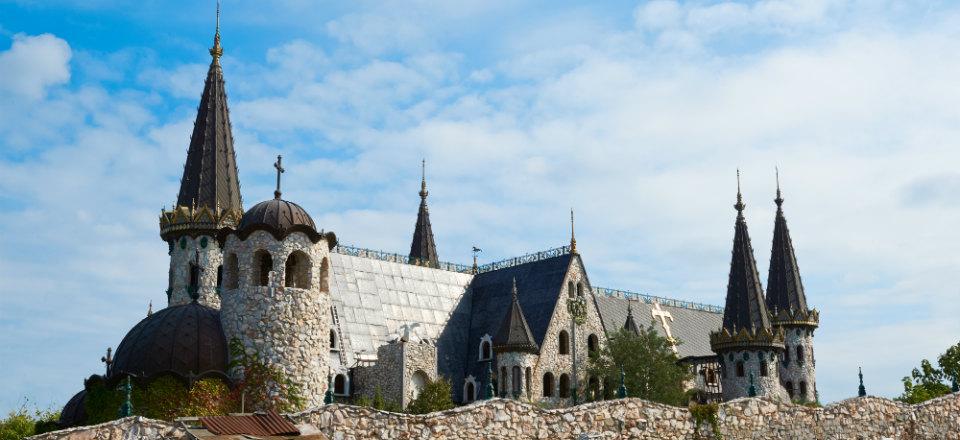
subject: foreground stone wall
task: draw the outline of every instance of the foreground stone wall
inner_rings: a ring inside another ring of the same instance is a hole
[[[575,439],[585,438],[680,439],[713,439],[709,425],[696,426],[689,410],[635,399],[615,400],[553,410],[546,410],[512,400],[496,399],[423,416],[389,413],[364,408],[341,405],[330,405],[287,416],[296,424],[310,424],[334,439],[396,438],[401,439],[426,438],[449,439],[523,438]],[[905,405],[885,399],[872,397],[850,399],[822,408],[810,408],[768,399],[748,398],[720,404],[719,427],[724,439],[825,439],[960,440],[960,392],[916,405]],[[57,432],[35,437],[42,440],[63,439],[115,439],[126,438],[179,439],[184,435],[171,424],[139,418],[129,418],[108,424]]]

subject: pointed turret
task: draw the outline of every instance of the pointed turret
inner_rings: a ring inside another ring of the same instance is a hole
[[[631,302],[632,301],[628,300],[628,306],[627,317],[624,324],[623,329],[633,333],[639,336],[640,328],[637,324],[633,315]]]
[[[734,206],[737,211],[733,248],[727,290],[723,321],[723,327],[733,332],[740,329],[757,330],[772,328],[764,299],[764,295],[759,276],[747,227],[743,213],[745,208],[739,186],[739,171],[738,174],[738,185],[737,202]]]
[[[494,351],[498,353],[507,352],[526,352],[535,354],[539,353],[539,347],[534,338],[520,306],[518,292],[515,278],[513,280],[512,293],[512,304],[502,322],[499,330],[493,340],[493,345]]]
[[[409,263],[435,268],[439,268],[439,261],[433,234],[426,200],[428,195],[425,178],[425,159],[422,165],[422,174],[421,189],[419,193],[421,200],[410,251],[409,258]]]
[[[767,307],[778,317],[782,311],[791,315],[798,314],[807,315],[808,307],[791,237],[783,211],[783,202],[778,177],[775,202],[777,206],[768,278],[766,299]]]

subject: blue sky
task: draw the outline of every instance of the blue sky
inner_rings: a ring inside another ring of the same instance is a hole
[[[890,397],[900,393],[899,379],[924,357],[932,358],[960,339],[958,273],[960,124],[960,6],[946,2],[803,0],[740,2],[346,2],[337,4],[295,0],[271,2],[224,0],[222,23],[225,69],[245,205],[272,196],[272,158],[284,154],[284,196],[305,205],[320,227],[335,231],[344,243],[403,253],[408,248],[418,204],[419,160],[426,157],[433,225],[442,260],[468,263],[472,244],[483,248],[486,262],[566,243],[569,207],[577,209],[578,243],[594,284],[722,305],[734,222],[735,168],[742,168],[746,214],[759,267],[765,279],[773,227],[774,167],[780,166],[786,210],[810,303],[822,311],[816,343],[820,397],[827,403],[855,395],[857,366],[863,365],[869,393]],[[0,334],[0,412],[22,405],[59,406],[81,387],[83,378],[103,370],[98,358],[145,314],[148,303],[165,304],[166,246],[158,237],[158,212],[173,202],[207,65],[214,24],[214,2],[0,1]]]

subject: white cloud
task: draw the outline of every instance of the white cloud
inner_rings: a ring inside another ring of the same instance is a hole
[[[70,78],[69,62],[72,54],[67,42],[50,34],[31,36],[16,33],[13,38],[12,46],[7,50],[0,53],[0,85],[0,91],[23,96],[32,99],[40,99],[44,97],[49,87],[66,83]]]

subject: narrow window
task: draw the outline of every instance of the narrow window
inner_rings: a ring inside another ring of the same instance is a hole
[[[796,353],[797,363],[801,366],[804,362],[804,358],[803,347],[799,345],[796,348]]]
[[[548,372],[543,375],[542,386],[542,397],[552,397],[554,388],[554,377],[552,373]]]
[[[338,340],[336,331],[332,329],[331,329],[329,333],[329,336],[330,350],[338,350],[339,348],[337,345]]]
[[[521,374],[521,368],[518,366],[513,366],[512,369],[512,393],[514,397],[519,397],[521,394],[522,379]]]
[[[807,385],[805,381],[801,381],[800,383],[799,381],[799,398],[803,400],[807,400]]]
[[[737,377],[744,377],[745,375],[744,368],[744,364],[741,360],[736,363],[736,371]]]
[[[707,369],[706,378],[706,383],[709,384],[715,384],[717,380],[716,375],[716,373],[714,369]]]
[[[483,361],[491,359],[491,345],[489,341],[483,340],[480,347],[480,360]]]
[[[475,400],[475,387],[473,383],[474,382],[467,382],[465,392],[465,401],[467,402],[471,402]]]
[[[582,282],[579,282],[577,285],[577,295],[578,297],[582,297],[584,293],[583,290],[584,287]]]
[[[272,256],[266,250],[258,250],[254,255],[254,275],[252,278],[254,286],[269,286],[269,275],[273,268]]]
[[[761,361],[760,364],[760,377],[764,377],[768,376],[768,371],[767,362],[765,361]]]
[[[321,292],[329,292],[329,263],[328,258],[323,258],[321,262],[320,273],[320,280],[319,280]]]
[[[531,389],[531,377],[532,373],[530,367],[526,367],[525,372],[524,378],[525,388],[525,395],[529,397],[530,396],[532,396]]]
[[[564,355],[569,354],[569,338],[568,333],[563,329],[559,334],[558,341],[559,344],[558,348],[559,354]]]
[[[600,390],[599,381],[597,377],[589,377],[588,381],[588,385],[589,389],[587,398],[591,401],[599,400],[600,396]]]
[[[570,382],[568,374],[565,373],[560,375],[559,382],[559,398],[570,398]]]
[[[786,383],[785,381],[785,387],[788,394],[791,399],[793,399],[794,395],[794,391],[793,384],[791,381],[787,381]]]
[[[285,287],[307,289],[311,287],[309,280],[310,258],[303,252],[298,250],[291,253],[288,257],[285,266]]]
[[[222,287],[224,272],[223,266],[222,264],[217,267],[217,273],[216,286],[218,287]]]
[[[194,288],[198,287],[200,282],[200,272],[199,267],[191,261],[189,269],[189,277],[188,286]]]
[[[594,334],[590,334],[588,337],[588,354],[590,357],[594,357],[598,355],[599,343],[598,337]]]
[[[232,253],[227,255],[226,262],[225,283],[227,289],[236,289],[239,285],[239,266],[237,254]]]
[[[336,374],[334,381],[334,394],[341,395],[347,395],[346,386],[346,377],[342,374]]]
[[[788,366],[790,362],[790,349],[789,345],[787,345],[783,355],[783,360],[784,366]]]
[[[568,296],[572,298],[575,296],[575,285],[573,281],[569,281],[567,286]]]
[[[502,397],[506,396],[508,380],[507,372],[507,368],[504,366],[502,366],[500,372],[500,393]]]

